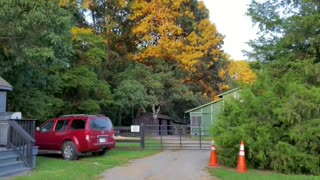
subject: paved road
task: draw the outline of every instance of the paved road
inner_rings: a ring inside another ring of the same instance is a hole
[[[122,167],[118,167],[111,169],[107,171],[102,175],[102,179],[111,180],[208,180],[215,179],[206,172],[206,168],[209,162],[210,151],[206,151],[196,150],[192,151],[186,150],[180,151],[164,151],[156,155],[133,161],[126,166]]]

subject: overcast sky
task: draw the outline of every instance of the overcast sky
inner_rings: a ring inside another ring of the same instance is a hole
[[[227,53],[231,55],[232,59],[239,60],[247,59],[241,51],[244,50],[251,50],[246,44],[250,39],[254,39],[256,36],[257,28],[252,27],[251,19],[245,15],[246,10],[251,0],[203,0],[206,6],[210,12],[210,19],[216,26],[218,30],[221,34],[225,35],[225,38],[223,48]]]

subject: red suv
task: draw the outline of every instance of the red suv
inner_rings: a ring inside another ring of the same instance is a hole
[[[61,153],[65,159],[70,160],[75,160],[80,154],[85,153],[92,152],[98,154],[103,154],[107,151],[115,147],[116,142],[114,138],[114,133],[113,126],[111,121],[108,117],[104,116],[96,115],[84,115],[81,114],[77,115],[65,115],[58,118],[52,119],[45,122],[39,128],[38,126],[35,134],[36,144],[39,148],[40,152],[44,151],[48,153]]]

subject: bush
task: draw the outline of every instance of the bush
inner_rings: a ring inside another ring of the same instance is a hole
[[[270,86],[268,79],[265,79],[249,88],[244,88],[241,93],[242,101],[235,100],[227,101],[212,132],[213,136],[217,143],[220,162],[225,165],[236,167],[241,139],[245,141],[246,155],[248,166],[253,168],[264,169],[271,169],[285,173],[299,173],[320,175],[320,88],[307,88],[303,84],[295,83],[289,83],[285,86],[281,83],[274,83],[276,86]],[[281,92],[279,89],[281,85]]]

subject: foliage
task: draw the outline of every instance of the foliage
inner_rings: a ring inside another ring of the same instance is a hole
[[[70,62],[68,67],[61,74],[63,95],[61,97],[65,103],[63,108],[60,113],[64,114],[77,112],[78,113],[87,113],[98,114],[107,106],[113,103],[112,95],[109,84],[103,79],[99,77],[97,72],[101,71],[101,66],[106,60],[107,50],[107,45],[103,37],[94,33],[92,29],[88,28],[81,28],[75,27],[71,29],[75,52],[71,58],[70,56]]]
[[[0,16],[0,24],[1,28],[0,33],[1,38],[0,41],[0,75],[13,85],[14,91],[9,94],[9,110],[14,111],[21,111],[25,118],[33,118],[42,119],[53,116],[57,113],[62,106],[62,101],[55,96],[61,92],[61,82],[59,70],[63,69],[68,61],[68,57],[72,51],[70,30],[71,26],[71,18],[67,11],[60,8],[55,1],[37,1],[27,0],[25,1],[1,1]]]
[[[78,66],[66,72],[62,75],[62,86],[64,94],[62,98],[65,103],[62,114],[68,114],[73,112],[84,113],[90,113],[97,114],[101,112],[101,108],[111,103],[112,103],[112,99],[111,92],[107,83],[97,79],[97,75],[84,66]]]
[[[106,114],[121,124],[130,125],[134,117],[145,111],[153,111],[155,118],[158,113],[167,114],[179,120],[184,119],[184,111],[213,99],[219,92],[230,88],[226,83],[227,60],[224,53],[221,49],[223,42],[223,37],[208,19],[208,11],[202,2],[195,0],[161,1],[155,0],[150,1],[138,0],[134,1],[118,0],[55,0],[46,2],[26,0],[1,2],[0,23],[0,75],[13,85],[14,91],[10,93],[9,106],[9,111],[22,111],[24,118],[35,118],[41,120],[68,113],[93,113]]]
[[[229,65],[228,68],[228,72],[229,76],[237,82],[241,84],[241,83],[250,84],[254,83],[256,80],[256,75],[251,68],[248,62],[246,61],[235,61],[231,60]]]
[[[246,144],[246,149],[248,164],[252,167],[266,169],[273,169],[287,173],[306,173],[319,174],[319,139],[317,139],[319,133],[318,129],[320,122],[316,117],[320,115],[319,107],[315,105],[319,103],[319,98],[314,98],[315,96],[319,97],[320,93],[319,89],[311,91],[305,89],[297,90],[295,84],[281,89],[291,95],[288,97],[281,97],[273,90],[281,87],[277,86],[268,89],[267,85],[256,84],[250,89],[243,90],[241,96],[244,101],[234,101],[226,103],[224,109],[214,130],[214,136],[219,146],[222,147],[220,155],[220,159],[223,164],[231,166],[235,166],[237,161],[235,155],[239,150],[239,141],[244,140]],[[314,128],[309,127],[314,126]]]
[[[244,87],[241,95],[242,101],[232,101],[226,103],[214,132],[219,146],[225,151],[220,153],[222,162],[227,165],[235,166],[239,143],[243,139],[246,143],[246,154],[249,166],[264,169],[271,169],[286,173],[302,173],[320,175],[320,136],[319,132],[320,118],[320,83],[320,65],[318,49],[319,37],[318,25],[316,20],[319,16],[319,1],[275,1],[253,2],[250,7],[249,14],[260,27],[262,33],[257,42],[251,42],[255,50],[251,55],[263,62],[256,82],[252,86]]]
[[[188,105],[184,105],[186,109],[192,107],[198,103],[196,99],[200,100],[203,99],[199,97],[198,98],[196,94],[189,90],[187,86],[183,84],[183,81],[175,78],[173,73],[168,70],[163,64],[157,64],[154,70],[151,68],[139,63],[135,63],[130,65],[126,70],[116,75],[114,81],[119,82],[115,91],[115,98],[118,104],[121,108],[128,107],[134,108],[138,110],[137,114],[142,111],[152,111],[156,117],[157,113],[155,111],[156,108],[160,108],[162,113],[166,113],[178,119],[181,118],[184,113],[184,110],[178,110],[178,107],[186,102],[190,102]]]
[[[224,62],[225,56],[222,50],[220,49],[223,42],[223,36],[217,32],[216,27],[209,21],[207,11],[202,3],[194,0],[180,0],[172,2],[164,0],[155,1],[136,0],[132,7],[132,14],[130,18],[135,24],[132,29],[132,33],[135,37],[135,43],[137,50],[131,54],[130,58],[147,65],[151,65],[160,60],[169,64],[176,69],[181,69],[185,76],[185,82],[191,82],[196,91],[207,93],[212,99],[218,92],[227,89],[223,85],[224,78],[218,75],[220,69],[225,69]]]

